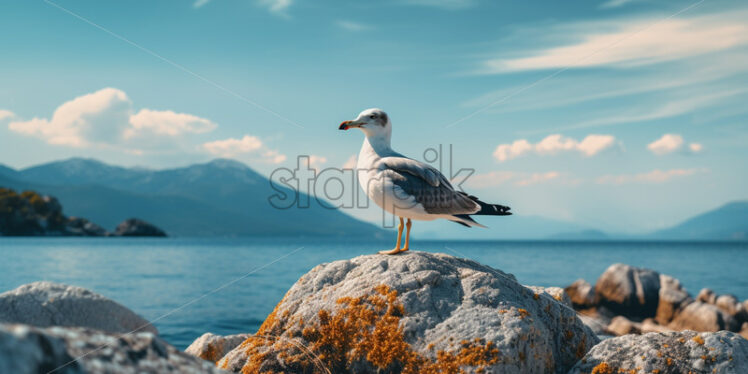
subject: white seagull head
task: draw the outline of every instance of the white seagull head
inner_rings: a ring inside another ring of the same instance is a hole
[[[367,138],[384,138],[389,139],[391,132],[391,123],[387,114],[379,108],[371,108],[361,112],[355,120],[350,120],[342,122],[339,127],[339,130],[347,130],[351,128],[357,128],[363,131]]]

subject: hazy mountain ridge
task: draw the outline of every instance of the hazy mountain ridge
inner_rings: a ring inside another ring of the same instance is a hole
[[[253,235],[334,236],[358,235],[381,236],[383,231],[374,225],[360,221],[339,210],[326,208],[312,198],[310,208],[276,209],[269,204],[268,197],[278,192],[271,188],[266,178],[240,162],[223,159],[184,167],[159,170],[113,166],[93,159],[72,158],[17,170],[0,165],[0,185],[20,190],[31,189],[58,197],[69,214],[89,218],[110,229],[128,216],[138,216],[155,223],[177,236],[248,236]],[[470,230],[446,221],[434,223],[415,233],[417,238],[526,239],[583,240],[748,240],[748,201],[736,201],[693,217],[669,228],[642,235],[628,235],[606,232],[572,222],[558,221],[542,217],[516,215],[499,219],[483,218],[483,222],[490,230],[474,229]],[[294,194],[291,190],[282,189],[285,193]]]
[[[0,170],[0,183],[16,189],[32,189],[57,196],[69,214],[88,217],[108,227],[115,225],[125,217],[137,216],[157,224],[173,235],[184,236],[240,236],[259,235],[330,236],[364,235],[373,237],[382,233],[376,226],[356,220],[340,211],[323,207],[313,201],[308,209],[276,209],[268,204],[268,197],[277,192],[271,188],[266,178],[240,162],[219,159],[208,163],[163,170],[152,170],[112,166],[96,160],[75,158],[41,165],[17,171],[7,168]],[[290,195],[292,190],[283,190]]]

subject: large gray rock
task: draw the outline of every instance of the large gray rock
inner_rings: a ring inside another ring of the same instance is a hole
[[[35,282],[23,285],[11,291],[0,294],[0,323],[16,323],[42,327],[53,326],[68,326],[85,327],[109,332],[122,333],[133,331],[141,331],[157,333],[156,327],[127,308],[108,298],[83,288],[49,282]]]
[[[211,362],[216,362],[251,336],[250,334],[238,334],[225,336],[221,336],[210,333],[205,333],[188,346],[184,352]]]
[[[47,373],[70,374],[86,373],[139,374],[182,373],[189,374],[218,373],[223,372],[210,363],[180,352],[151,333],[146,332],[122,335],[87,329],[58,327],[38,328],[25,325],[0,325],[0,373],[27,374]]]
[[[647,269],[637,268],[624,264],[613,264],[600,276],[595,286],[595,294],[598,305],[607,309],[617,315],[622,315],[633,320],[655,317],[659,299],[660,277],[657,272]]]
[[[625,372],[666,374],[673,373],[722,373],[727,374],[748,373],[748,341],[736,334],[724,331],[713,333],[698,333],[691,331],[665,333],[651,333],[643,335],[629,335],[608,339],[595,346],[570,370],[569,374],[593,373],[608,374]]]
[[[317,266],[298,280],[263,324],[256,335],[248,339],[218,362],[218,366],[234,371],[256,372],[273,371],[312,373],[327,370],[334,373],[456,372],[460,370],[502,373],[564,373],[599,340],[577,317],[575,312],[543,290],[533,290],[519,284],[513,276],[472,261],[441,254],[406,252],[395,256],[369,255]]]

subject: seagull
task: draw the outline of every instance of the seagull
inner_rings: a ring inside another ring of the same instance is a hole
[[[348,120],[340,123],[339,130],[345,130],[356,128],[364,132],[365,138],[359,154],[356,168],[360,184],[371,200],[384,210],[398,217],[399,221],[397,241],[395,249],[378,252],[382,254],[392,255],[409,250],[409,237],[413,220],[429,221],[441,218],[449,220],[468,227],[477,226],[486,228],[472,219],[471,215],[492,215],[503,216],[512,214],[509,207],[501,205],[484,203],[476,197],[454,189],[448,180],[439,170],[419,161],[407,157],[393,150],[391,144],[392,125],[388,115],[380,109],[373,108],[362,111],[355,120]],[[400,247],[404,226],[407,230],[404,246]]]

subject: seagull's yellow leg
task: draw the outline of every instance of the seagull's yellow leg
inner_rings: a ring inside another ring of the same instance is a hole
[[[407,219],[406,228],[406,235],[404,247],[399,251],[401,252],[408,251],[409,249],[409,237],[411,229],[412,223],[411,219]]]
[[[400,217],[400,222],[398,228],[398,235],[397,239],[396,248],[393,249],[388,251],[379,251],[380,254],[393,255],[399,253],[401,250],[401,241],[403,232],[404,224],[403,219],[404,218]]]

